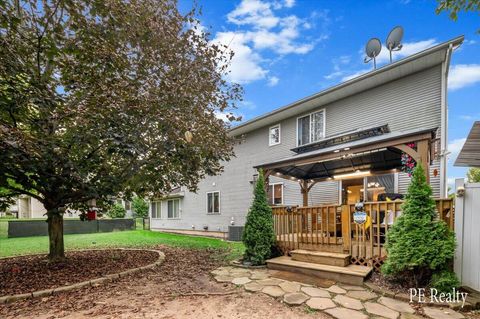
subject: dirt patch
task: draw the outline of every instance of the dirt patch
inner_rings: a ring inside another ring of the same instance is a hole
[[[158,258],[158,254],[152,251],[134,250],[123,250],[114,249],[110,250],[100,250],[70,252],[66,254],[67,259],[63,262],[53,264],[49,263],[45,255],[0,259],[0,296],[26,293],[73,284],[101,277],[110,274],[118,273],[122,271],[147,265],[155,262]]]
[[[225,263],[218,259],[218,250],[190,250],[159,246],[155,248],[164,252],[166,256],[165,262],[160,266],[124,277],[95,287],[85,287],[75,291],[63,293],[49,297],[24,300],[9,304],[0,305],[0,318],[38,318],[42,319],[63,318],[191,318],[197,319],[212,318],[313,318],[304,307],[291,308],[266,295],[249,293],[231,284],[220,284],[215,282],[209,272]],[[315,313],[315,318],[327,318],[322,313]]]

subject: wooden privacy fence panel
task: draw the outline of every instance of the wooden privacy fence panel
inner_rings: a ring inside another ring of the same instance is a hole
[[[332,251],[350,253],[354,264],[380,266],[386,257],[384,246],[387,233],[395,221],[402,213],[403,201],[364,202],[364,210],[367,215],[367,221],[360,225],[353,222],[354,204],[342,205],[327,205],[306,207],[286,206],[272,206],[275,233],[278,246],[286,253],[296,249],[302,248],[321,251]],[[453,199],[437,199],[436,204],[438,218],[444,220],[453,230],[454,224]]]

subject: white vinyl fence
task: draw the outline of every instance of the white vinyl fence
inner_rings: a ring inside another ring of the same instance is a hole
[[[465,183],[463,179],[457,179],[455,185],[455,189],[457,193],[455,204],[455,230],[457,242],[457,246],[454,265],[455,271],[461,282],[462,286],[466,286],[474,289],[480,292],[480,183]],[[462,193],[462,187],[464,190],[463,196],[459,196],[459,193]]]

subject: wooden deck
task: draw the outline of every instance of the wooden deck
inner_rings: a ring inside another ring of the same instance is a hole
[[[353,222],[354,205],[333,205],[306,207],[290,207],[280,206],[272,207],[274,222],[274,227],[278,245],[286,254],[295,249],[302,249],[327,252],[344,253],[350,254],[352,263],[363,265],[374,265],[383,261],[387,255],[384,246],[387,233],[395,221],[402,213],[403,200],[390,202],[370,202],[364,203],[364,210],[367,215],[367,222],[359,225]],[[454,226],[453,199],[438,199],[436,203],[438,218],[444,220],[452,230]]]

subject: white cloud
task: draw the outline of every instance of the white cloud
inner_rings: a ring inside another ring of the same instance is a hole
[[[294,6],[295,4],[295,0],[284,0],[284,6],[288,8],[290,8]]]
[[[465,142],[466,140],[466,138],[462,138],[458,139],[455,139],[451,141],[448,145],[448,151],[451,153],[448,155],[448,159],[453,161],[451,162],[454,162],[455,161]]]
[[[455,90],[460,89],[464,87],[472,85],[480,81],[480,64],[459,64],[451,67],[451,68],[448,80],[449,90]]]
[[[231,50],[235,53],[231,61],[227,78],[229,81],[242,84],[265,78],[268,71],[261,67],[262,59],[258,53],[251,49],[248,45],[248,39],[244,33],[226,32],[218,32],[213,42],[220,43],[226,45],[230,51]]]
[[[230,12],[227,16],[228,21],[237,25],[250,25],[256,28],[264,28],[269,29],[275,27],[281,19],[274,15],[272,8],[272,3],[259,0],[243,0],[234,10]],[[281,8],[276,6],[275,8]]]
[[[272,76],[268,78],[268,82],[267,85],[271,87],[276,86],[278,84],[279,80],[279,78],[274,76]]]
[[[475,119],[475,117],[471,115],[460,115],[459,118],[463,120],[470,121]]]
[[[244,0],[227,15],[227,21],[241,28],[234,31],[217,32],[213,41],[224,45],[235,53],[229,71],[228,80],[242,84],[246,84],[261,79],[268,79],[269,84],[275,85],[279,80],[274,77],[266,77],[269,71],[266,65],[267,59],[262,58],[263,51],[270,51],[278,55],[295,54],[305,54],[311,51],[316,43],[328,37],[322,32],[317,39],[306,42],[302,40],[302,31],[313,28],[311,21],[321,19],[325,22],[328,18],[327,12],[318,17],[311,15],[308,19],[302,19],[294,15],[281,16],[277,10],[290,8],[296,4],[294,0],[274,0],[270,1],[260,0]],[[325,23],[321,27],[325,30]]]

